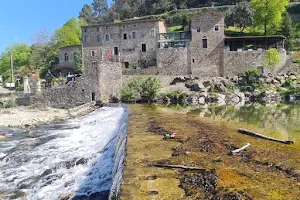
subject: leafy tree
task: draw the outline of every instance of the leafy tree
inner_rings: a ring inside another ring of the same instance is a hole
[[[82,52],[78,50],[74,52],[75,68],[75,72],[80,74],[81,73],[83,72],[82,57]]]
[[[283,15],[283,17],[279,33],[285,36],[287,39],[285,45],[286,43],[286,49],[287,51],[291,51],[293,47],[293,40],[295,36],[294,31],[294,30],[291,17],[289,16],[288,12],[284,12]]]
[[[254,16],[256,25],[261,26],[263,26],[264,30],[264,35],[270,34],[269,33],[271,28],[275,30],[277,29],[280,24],[282,20],[282,15],[286,10],[286,6],[288,5],[289,1],[290,0],[251,0],[252,5],[255,10],[255,14]]]
[[[92,4],[93,9],[94,13],[94,14],[96,17],[100,17],[101,15],[107,11],[108,7],[108,5],[107,0],[94,0]]]
[[[79,14],[79,18],[86,20],[87,23],[90,24],[94,23],[96,20],[95,15],[94,17],[93,11],[91,6],[87,4],[86,3]]]
[[[271,50],[270,48],[267,52],[265,60],[265,66],[272,71],[274,71],[276,66],[280,61],[280,57],[277,49],[273,48]]]
[[[247,1],[242,1],[234,6],[229,8],[226,14],[226,16],[225,21],[226,25],[232,25],[237,26],[240,30],[240,35],[241,35],[245,28],[249,26],[253,25],[254,19],[254,11],[250,4],[251,3],[245,2]]]

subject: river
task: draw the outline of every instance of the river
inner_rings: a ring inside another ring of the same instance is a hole
[[[22,199],[39,200],[51,200],[73,196],[84,198],[84,197],[93,196],[97,199],[107,199],[112,183],[115,160],[116,142],[120,129],[124,122],[124,108],[120,107],[116,108],[104,107],[93,112],[85,116],[57,123],[47,124],[33,130],[34,137],[29,137],[28,130],[11,128],[4,128],[0,129],[0,135],[4,135],[7,137],[4,141],[0,141],[0,199],[18,198]],[[122,130],[128,129],[123,127]]]

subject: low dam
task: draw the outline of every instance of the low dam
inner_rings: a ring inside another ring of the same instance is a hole
[[[85,116],[57,123],[47,124],[33,130],[18,129],[12,128],[0,128],[0,135],[5,136],[6,140],[0,141],[0,199],[18,199],[41,200],[74,199],[103,199],[114,198],[119,195],[122,177],[123,163],[125,155],[125,148],[127,135],[128,117],[128,109],[125,107],[104,107]]]

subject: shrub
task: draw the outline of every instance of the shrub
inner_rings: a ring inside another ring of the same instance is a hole
[[[121,88],[121,100],[124,102],[136,102],[140,101],[141,102],[151,102],[156,96],[158,92],[161,87],[161,84],[158,78],[154,77],[134,77],[126,84]]]
[[[267,51],[267,53],[265,61],[265,66],[271,70],[273,71],[278,63],[280,62],[280,57],[277,49],[272,48]]]
[[[16,107],[17,105],[17,103],[15,99],[9,99],[5,104],[6,105],[3,107],[8,108]]]

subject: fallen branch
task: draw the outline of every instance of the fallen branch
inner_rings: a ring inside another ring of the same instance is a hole
[[[181,165],[174,165],[160,164],[156,164],[153,166],[164,168],[174,168],[188,170],[198,170],[205,171],[205,170],[204,168],[192,167],[185,166]]]
[[[250,143],[247,143],[247,144],[240,148],[232,151],[231,150],[230,155],[235,155],[246,149],[246,148],[250,146]]]
[[[268,140],[281,143],[286,144],[292,144],[295,142],[288,140],[282,140],[274,138],[267,136],[257,133],[244,129],[239,128],[238,131],[239,133],[246,134],[246,135],[253,136],[259,138]]]

